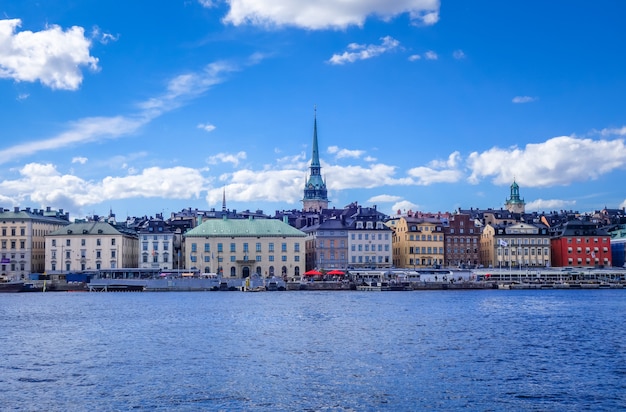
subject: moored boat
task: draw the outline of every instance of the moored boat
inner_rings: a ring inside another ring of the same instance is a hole
[[[0,282],[0,293],[12,293],[21,292],[24,286],[24,282]]]

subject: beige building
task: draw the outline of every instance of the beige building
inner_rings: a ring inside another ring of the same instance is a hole
[[[300,276],[304,273],[305,263],[305,233],[280,220],[272,219],[229,219],[225,217],[221,219],[209,219],[184,234],[185,268],[206,273],[216,273],[224,277],[243,278],[256,274],[263,277],[280,276]]]
[[[393,260],[394,266],[398,268],[423,268],[444,265],[444,238],[443,225],[440,219],[433,217],[421,217],[420,215],[410,212],[405,216],[395,217],[388,221],[387,225],[392,228],[394,232],[392,236]]]
[[[549,228],[542,224],[518,223],[509,225],[496,225],[488,224],[484,227],[481,237],[480,246],[481,264],[486,267],[518,268],[529,267],[541,267],[550,266],[551,258]]]
[[[105,222],[83,222],[81,223],[74,223],[50,233],[45,238],[46,251],[45,258],[45,267],[47,273],[62,273],[77,272],[107,269],[130,268],[137,268],[138,264],[139,243],[137,234],[130,231],[125,231]]]
[[[69,215],[59,211],[54,211],[49,208],[45,210],[25,208],[21,210],[17,207],[12,210],[6,209],[0,209],[0,253],[1,257],[0,270],[0,277],[4,280],[28,280],[30,273],[43,273],[45,266],[45,235],[69,224]]]

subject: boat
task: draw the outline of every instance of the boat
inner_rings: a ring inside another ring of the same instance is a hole
[[[11,281],[7,282],[0,282],[0,293],[14,293],[21,292],[24,287],[24,282],[16,282]]]
[[[363,283],[357,285],[356,288],[359,291],[390,291],[391,287],[389,286],[388,282],[379,282],[375,281],[371,280],[373,281],[369,281],[361,282]]]

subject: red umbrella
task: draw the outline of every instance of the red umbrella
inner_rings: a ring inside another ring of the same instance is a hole
[[[321,275],[323,274],[319,271],[315,270],[310,270],[304,273],[305,276],[314,276]]]
[[[335,275],[342,276],[346,274],[342,271],[338,270],[332,270],[328,272],[327,271],[327,275]]]

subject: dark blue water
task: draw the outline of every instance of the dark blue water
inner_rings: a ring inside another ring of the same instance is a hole
[[[498,411],[503,410],[569,411],[625,410],[626,406],[626,290],[486,291],[346,292],[278,292],[256,293],[224,292],[150,293],[37,293],[0,295],[0,409],[21,411],[112,410],[303,410],[307,411],[446,410]]]

